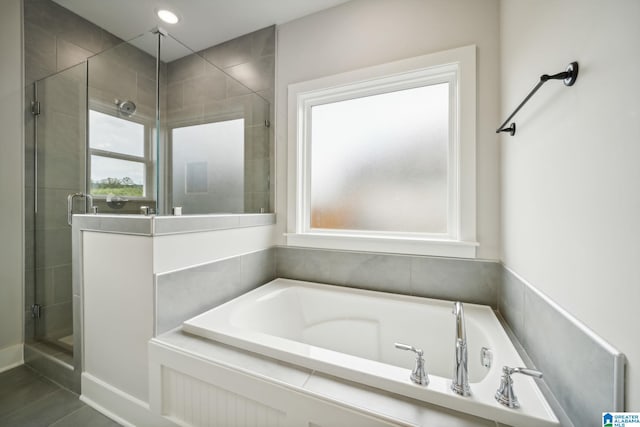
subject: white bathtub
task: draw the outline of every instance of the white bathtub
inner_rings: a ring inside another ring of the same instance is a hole
[[[283,279],[277,279],[183,323],[183,331],[332,375],[463,412],[515,426],[558,426],[558,421],[532,378],[514,374],[515,392],[522,406],[518,409],[509,409],[495,401],[494,396],[500,382],[501,370],[504,365],[515,367],[524,365],[490,307],[464,303],[468,343],[469,377],[472,395],[463,398],[449,390],[453,371],[455,318],[452,313],[452,302],[362,290]],[[408,377],[416,359],[412,353],[395,349],[394,342],[406,343],[422,349],[431,383],[426,387],[413,384]],[[494,355],[491,368],[484,368],[479,361],[481,347],[488,347]]]

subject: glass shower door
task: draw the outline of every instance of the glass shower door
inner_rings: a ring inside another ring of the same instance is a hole
[[[71,230],[67,217],[67,195],[86,192],[86,123],[87,83],[86,62],[34,83],[36,109],[34,107],[35,121],[35,205],[35,281],[33,315],[34,319],[33,340],[30,344],[40,351],[72,365],[73,361],[73,308]],[[85,198],[75,198],[74,213],[84,212]]]

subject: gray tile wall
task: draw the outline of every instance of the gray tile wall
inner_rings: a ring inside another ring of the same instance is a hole
[[[501,266],[497,262],[420,256],[400,255],[285,247],[278,247],[276,254],[276,273],[278,277],[310,281],[425,297],[463,301],[489,305],[495,308],[499,287]]]
[[[156,333],[160,334],[178,326],[185,320],[232,299],[274,279],[275,275],[275,249],[268,249],[173,272],[156,275],[155,279],[156,287]]]
[[[600,426],[601,414],[608,411],[622,411],[624,403],[623,393],[625,357],[602,340],[507,268],[503,268],[498,304],[498,309],[536,367],[543,372],[546,384],[575,426]]]
[[[271,212],[273,204],[269,180],[274,161],[273,138],[273,128],[265,128],[265,120],[272,120],[273,109],[269,105],[273,103],[275,80],[275,26],[271,26],[176,60],[167,64],[167,123],[170,128],[243,117],[245,122],[244,177],[244,213]],[[185,213],[222,212],[217,206],[198,196],[179,195],[180,203],[185,209]],[[230,200],[236,195],[217,194],[217,198],[226,197]]]

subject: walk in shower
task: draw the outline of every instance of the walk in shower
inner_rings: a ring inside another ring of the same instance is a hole
[[[27,131],[27,255],[26,285],[25,358],[28,363],[53,363],[64,369],[50,372],[62,383],[77,390],[80,364],[78,335],[81,289],[73,289],[70,213],[139,214],[144,211],[164,216],[180,206],[183,214],[250,213],[272,213],[273,202],[270,181],[273,159],[270,101],[273,97],[274,28],[270,27],[196,53],[162,30],[155,30],[92,56],[76,65],[37,81],[27,91],[31,104]]]

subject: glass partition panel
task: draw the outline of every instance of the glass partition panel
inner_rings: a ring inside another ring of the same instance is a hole
[[[166,82],[161,81],[161,92],[167,97],[162,100],[167,107],[161,115],[161,133],[166,141],[164,166],[166,170],[165,191],[161,191],[165,198],[165,212],[169,212],[172,206],[182,206],[184,214],[233,213],[249,213],[270,212],[270,172],[272,159],[270,145],[270,104],[265,98],[244,84],[252,82],[261,74],[261,70],[243,66],[240,73],[232,74],[237,66],[226,69],[214,65],[213,61],[220,56],[215,48],[196,53],[190,50],[171,37],[163,37],[161,58],[166,65]]]
[[[87,182],[100,213],[139,213],[142,205],[148,206],[158,214],[169,214],[173,206],[182,206],[184,214],[237,213],[272,212],[270,179],[273,160],[270,100],[273,96],[274,27],[241,37],[243,43],[222,44],[196,53],[169,35],[150,32],[88,59],[89,156]],[[246,49],[242,52],[236,51],[241,45]]]
[[[67,195],[85,192],[85,167],[86,155],[85,134],[86,112],[86,64],[83,63],[39,81],[35,82],[35,100],[40,104],[40,114],[36,115],[36,130],[35,134],[36,154],[35,228],[35,289],[26,292],[33,295],[34,319],[33,336],[27,336],[27,341],[40,351],[72,365],[73,357],[72,273],[71,228],[67,222]],[[83,199],[77,199],[73,205],[74,213],[84,213],[86,208]]]
[[[158,35],[149,32],[133,40],[121,44],[90,58],[88,62],[88,114],[89,122],[88,139],[89,155],[87,181],[89,190],[100,213],[121,214],[138,214],[142,205],[156,208],[154,142],[156,123],[157,64],[156,57]]]

